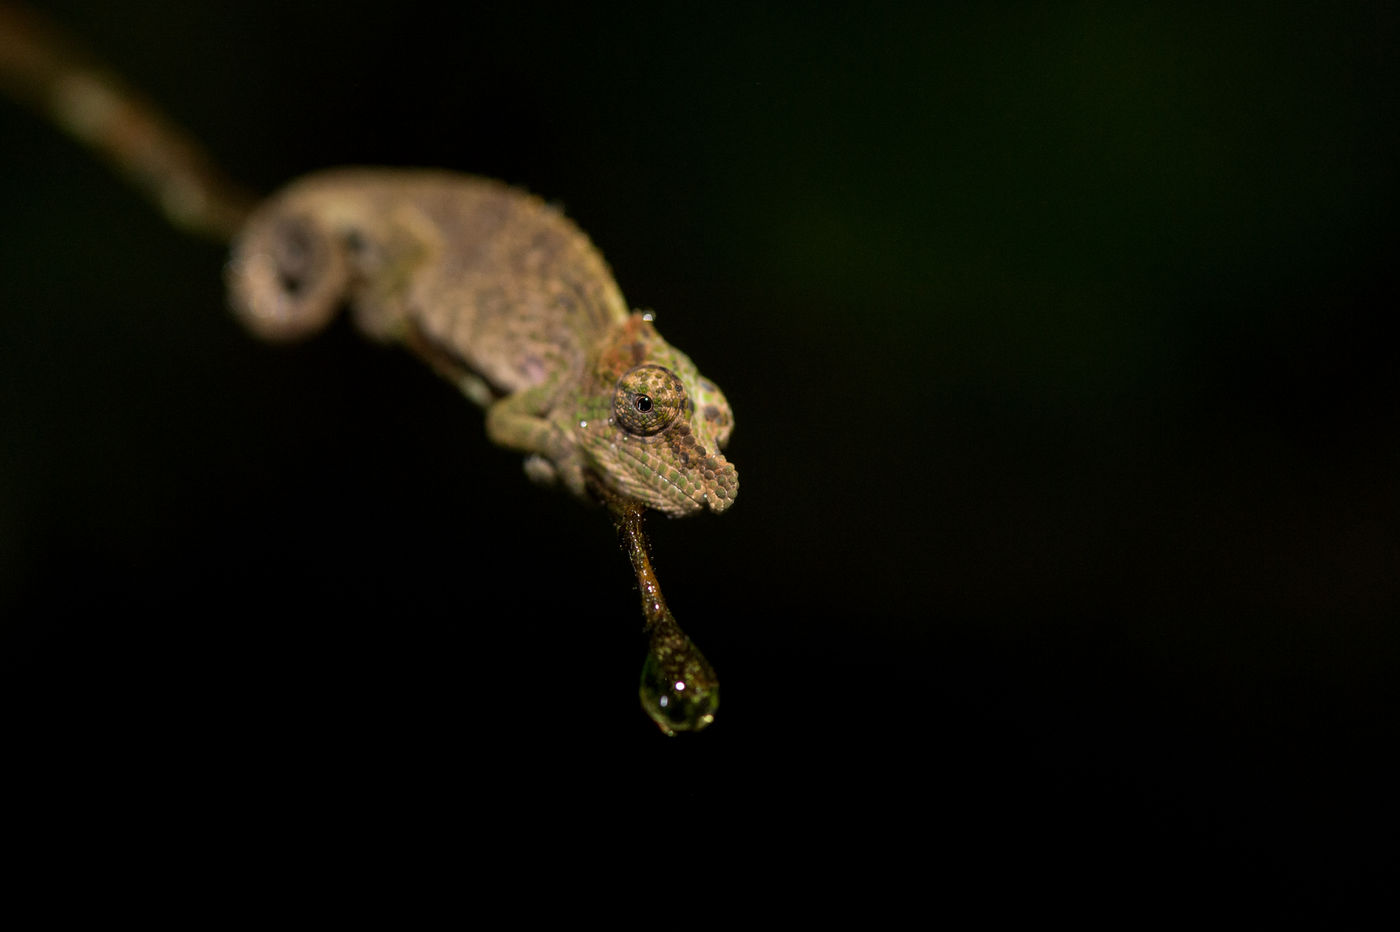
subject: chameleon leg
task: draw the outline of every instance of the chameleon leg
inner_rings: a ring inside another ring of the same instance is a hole
[[[565,438],[561,436],[558,427],[542,415],[548,408],[555,394],[553,383],[547,382],[497,400],[488,407],[486,413],[486,429],[489,439],[498,446],[519,450],[532,455],[527,461],[527,473],[538,482],[551,474],[575,495],[585,496],[585,483],[582,468]]]
[[[424,333],[420,325],[410,320],[400,329],[399,338],[404,346],[424,361],[442,377],[455,386],[472,402],[482,408],[488,408],[495,400],[495,395],[487,382],[473,372],[457,358],[432,342]]]

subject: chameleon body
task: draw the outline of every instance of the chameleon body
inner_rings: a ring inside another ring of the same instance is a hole
[[[658,334],[648,313],[630,312],[605,262],[583,233],[556,209],[504,183],[442,171],[357,168],[313,173],[262,202],[228,181],[183,132],[40,17],[0,0],[0,93],[28,104],[125,173],[180,228],[234,243],[226,274],[235,313],[257,336],[286,341],[315,333],[347,306],[359,328],[378,341],[404,343],[486,409],[487,433],[496,444],[525,452],[527,473],[609,507],[637,577],[650,647],[639,690],[643,706],[664,733],[705,728],[713,719],[719,696],[714,671],[681,630],[661,595],[640,521],[647,507],[674,516],[727,509],[737,495],[737,474],[722,454],[734,423],[724,394]]]
[[[432,170],[338,169],[305,177],[259,205],[236,238],[227,276],[235,312],[256,334],[269,339],[293,339],[315,332],[347,305],[358,327],[377,341],[405,343],[486,408],[486,428],[493,443],[527,453],[526,470],[535,479],[558,482],[580,498],[591,498],[589,482],[599,483],[609,492],[673,516],[727,509],[737,493],[737,472],[721,453],[734,426],[731,410],[721,391],[657,333],[649,313],[630,312],[604,260],[580,229],[544,201],[497,181]]]

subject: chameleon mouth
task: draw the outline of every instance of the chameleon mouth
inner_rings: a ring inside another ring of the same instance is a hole
[[[653,508],[672,516],[691,515],[706,508],[718,515],[734,503],[734,498],[739,489],[739,476],[723,455],[706,456],[701,463],[680,470],[658,469],[646,454],[623,446],[619,449],[635,469],[627,479],[628,486],[636,486],[635,495]]]
[[[645,455],[631,449],[625,443],[618,450],[632,467],[622,479],[621,483],[625,488],[625,493],[644,502],[649,506],[670,515],[677,516],[693,513],[705,505],[703,491],[699,489],[685,490],[668,475],[656,469]]]
[[[706,458],[705,471],[715,491],[706,493],[702,496],[712,512],[717,514],[723,512],[734,502],[738,488],[737,469],[721,454],[717,453]]]
[[[623,494],[641,501],[653,508],[673,516],[688,515],[707,507],[714,513],[721,513],[731,504],[737,491],[737,476],[733,466],[720,455],[707,456],[699,469],[693,468],[680,473],[684,481],[679,482],[667,473],[657,469],[646,455],[623,444],[617,450],[633,468],[620,481]]]

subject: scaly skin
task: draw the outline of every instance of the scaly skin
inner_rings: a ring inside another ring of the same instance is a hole
[[[665,734],[704,728],[713,720],[719,697],[715,673],[666,609],[641,526],[646,506],[674,516],[729,507],[738,489],[735,471],[720,453],[732,430],[732,414],[720,390],[656,333],[649,314],[629,313],[605,263],[581,230],[537,199],[493,181],[435,171],[340,169],[302,179],[260,205],[221,175],[196,144],[131,90],[109,75],[42,18],[0,1],[0,92],[25,102],[117,166],[181,228],[236,242],[227,275],[235,311],[256,334],[272,340],[296,339],[320,329],[346,304],[365,333],[382,341],[402,341],[487,409],[487,433],[499,444],[527,452],[526,471],[609,507],[637,576],[650,647],[639,690],[644,708]]]
[[[720,453],[733,428],[732,412],[721,391],[657,333],[648,314],[629,312],[605,262],[583,233],[561,214],[533,196],[491,180],[429,170],[339,169],[303,178],[260,205],[236,239],[228,276],[234,309],[253,331],[268,339],[294,339],[317,331],[347,304],[361,330],[381,341],[404,341],[487,410],[487,433],[495,443],[527,453],[526,471],[538,479],[559,482],[578,497],[590,498],[589,475],[614,494],[673,516],[727,509],[737,493],[737,472]]]

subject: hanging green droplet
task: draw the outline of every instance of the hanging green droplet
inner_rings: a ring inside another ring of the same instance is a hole
[[[657,626],[653,629],[650,646],[642,671],[639,697],[646,712],[665,734],[671,736],[681,731],[699,731],[712,722],[719,703],[718,681],[711,667],[689,639],[673,624]]]

